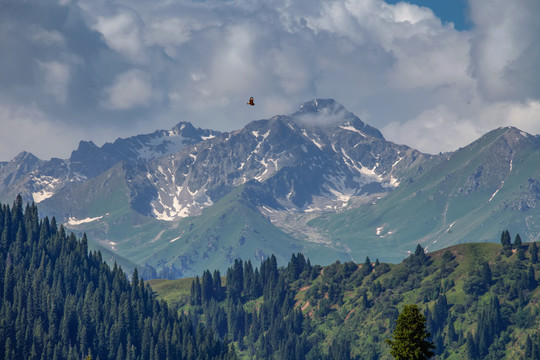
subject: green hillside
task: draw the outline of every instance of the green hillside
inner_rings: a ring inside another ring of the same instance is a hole
[[[66,228],[80,235],[87,233],[91,249],[100,249],[108,255],[104,259],[121,262],[129,272],[137,265],[140,269],[148,265],[171,277],[182,277],[200,274],[207,268],[226,269],[237,258],[261,260],[273,253],[281,264],[285,264],[291,253],[301,251],[316,261],[327,263],[329,259],[350,260],[346,249],[338,245],[329,245],[299,240],[282,231],[261,214],[251,200],[260,190],[248,183],[234,189],[212,206],[204,210],[200,216],[185,218],[175,222],[164,221],[143,215],[134,209],[132,193],[138,191],[134,187],[130,166],[120,163],[101,175],[86,182],[64,188],[57,194],[39,204],[45,212],[62,219]],[[61,214],[50,209],[64,209]]]
[[[330,256],[335,259],[350,259],[345,250],[339,247],[325,247],[319,244],[312,244],[295,239],[272,224],[268,219],[261,215],[255,206],[247,198],[250,190],[245,185],[232,191],[212,206],[204,210],[201,216],[183,219],[176,228],[162,233],[159,240],[152,242],[148,242],[133,250],[133,255],[128,257],[139,263],[147,263],[153,266],[173,266],[186,275],[202,274],[205,269],[219,269],[223,270],[232,265],[235,258],[261,260],[274,253],[279,264],[285,264],[292,252],[303,252],[317,260],[324,261],[325,257]],[[131,254],[128,249],[126,253]]]
[[[412,177],[390,194],[376,202],[337,214],[330,214],[313,220],[308,224],[324,232],[331,240],[341,242],[348,246],[356,257],[377,256],[382,260],[397,263],[407,256],[407,251],[419,243],[430,251],[461,243],[497,241],[500,229],[506,228],[514,232],[519,231],[526,241],[537,241],[540,231],[540,208],[535,205],[540,198],[540,184],[535,179],[539,178],[537,143],[534,138],[524,137],[516,128],[494,130],[468,146],[448,155],[443,154],[433,159],[419,175]]]
[[[532,254],[533,243],[526,243],[505,251],[499,243],[472,243],[458,245],[427,254],[420,247],[404,261],[396,265],[367,261],[361,265],[338,262],[323,268],[299,261],[300,257],[293,256],[287,267],[281,268],[279,273],[284,291],[282,303],[286,304],[289,298],[293,299],[290,306],[303,314],[303,330],[293,342],[303,344],[301,359],[390,359],[389,350],[383,340],[390,337],[398,315],[405,304],[415,303],[426,313],[428,329],[437,348],[435,359],[540,359],[540,309],[537,304],[540,299],[540,265]],[[272,346],[271,324],[264,333],[264,307],[267,302],[272,303],[274,297],[265,292],[264,296],[256,296],[247,281],[237,299],[229,297],[230,287],[226,286],[224,295],[218,302],[229,323],[215,322],[216,304],[208,295],[193,296],[193,278],[169,282],[154,282],[158,296],[178,306],[180,311],[191,313],[204,322],[222,328],[218,332],[225,338],[234,339],[241,357],[247,359],[279,359],[274,355],[269,356],[261,346],[270,346],[276,354],[284,354],[287,350],[278,344]],[[241,302],[245,313],[245,333],[232,335],[225,330],[231,328],[231,319],[238,317],[238,308],[233,315],[230,303]],[[295,314],[282,305],[281,314],[284,323]],[[236,265],[227,272],[227,284],[233,281],[238,269]],[[266,273],[267,263],[262,263],[260,274]],[[244,280],[250,271],[245,263]],[[201,288],[205,289],[205,280],[201,278]]]

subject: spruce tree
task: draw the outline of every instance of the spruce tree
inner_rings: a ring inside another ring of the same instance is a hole
[[[501,237],[501,243],[504,251],[512,249],[511,238],[508,230],[506,230],[502,232]]]
[[[519,260],[521,260],[525,259],[525,253],[523,249],[522,242],[521,238],[519,234],[516,234],[515,240],[513,245],[516,250],[517,255]]]
[[[362,268],[362,272],[364,276],[367,276],[371,274],[373,270],[373,267],[369,257],[366,257],[366,259],[364,263]]]
[[[434,354],[432,349],[436,348],[431,341],[426,340],[432,335],[426,330],[425,323],[426,319],[416,304],[410,304],[404,306],[402,313],[398,316],[397,325],[393,334],[393,340],[386,339],[386,343],[391,346],[391,355],[397,360],[422,360],[431,358]]]
[[[531,263],[531,265],[529,266],[527,278],[528,282],[528,287],[530,290],[534,290],[535,289],[537,285],[537,281],[535,277],[535,272],[534,268]]]
[[[491,269],[488,263],[486,262],[485,261],[482,265],[482,269],[480,273],[480,276],[482,283],[488,287],[492,284],[492,276]]]
[[[477,347],[476,342],[473,336],[469,331],[466,338],[466,345],[467,353],[470,359],[476,359],[478,356]]]
[[[538,249],[536,243],[537,242],[533,242],[529,249],[531,256],[531,263],[535,264],[538,263]]]

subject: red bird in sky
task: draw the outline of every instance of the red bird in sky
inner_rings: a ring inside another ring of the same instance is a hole
[[[248,100],[247,105],[255,106],[253,105],[255,105],[254,102],[254,98],[252,97],[250,97],[249,102]]]

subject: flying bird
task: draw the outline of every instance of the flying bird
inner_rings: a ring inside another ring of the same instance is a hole
[[[255,105],[254,102],[254,98],[252,97],[250,97],[249,102],[248,100],[247,105],[255,106],[253,105]]]

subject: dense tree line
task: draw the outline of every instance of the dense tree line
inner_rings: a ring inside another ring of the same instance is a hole
[[[320,274],[321,266],[313,267],[301,253],[293,254],[287,266],[279,269],[274,255],[262,261],[260,268],[254,268],[250,261],[235,260],[234,265],[227,270],[225,287],[221,283],[220,271],[205,271],[201,278],[197,277],[192,283],[189,302],[192,310],[191,314],[195,321],[205,322],[209,326],[213,327],[222,339],[235,342],[240,350],[247,353],[254,359],[322,359],[351,360],[351,346],[349,341],[343,338],[335,339],[324,352],[320,346],[320,339],[313,335],[313,327],[308,316],[304,315],[301,309],[295,306],[295,287],[305,281],[310,281]]]
[[[37,207],[33,204],[24,206],[19,195],[11,208],[7,205],[0,205],[0,354],[3,359],[81,359],[90,355],[92,359],[193,359],[236,359],[235,354],[209,330],[201,325],[196,326],[185,316],[179,316],[162,301],[157,301],[135,270],[130,283],[121,268],[115,265],[112,270],[103,260],[100,252],[88,252],[86,235],[78,240],[72,233],[68,235],[62,225],[58,226],[54,218],[39,220]]]

